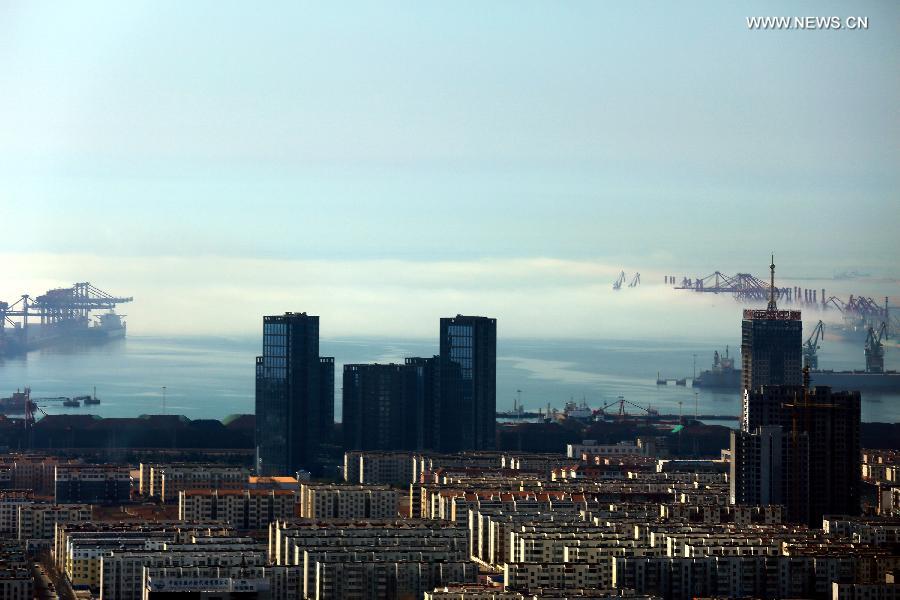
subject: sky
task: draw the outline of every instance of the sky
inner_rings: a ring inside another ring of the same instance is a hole
[[[663,288],[662,277],[744,271],[764,275],[771,250],[785,279],[826,278],[848,269],[872,273],[871,290],[900,297],[898,190],[900,186],[900,5],[893,2],[489,2],[92,2],[0,1],[0,261],[0,299],[84,280],[136,300],[127,307],[130,331],[148,333],[236,333],[257,331],[262,314],[302,309],[323,316],[323,335],[433,336],[438,316],[459,313],[492,314],[510,336],[683,335],[710,321],[697,309],[706,305]],[[750,31],[747,16],[866,16],[866,31]],[[610,284],[620,270],[642,273],[642,289],[616,294]],[[735,306],[716,300],[725,327]]]

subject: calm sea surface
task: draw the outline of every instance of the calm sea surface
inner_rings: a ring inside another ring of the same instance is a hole
[[[0,396],[7,396],[18,388],[30,386],[35,399],[90,394],[95,386],[101,405],[65,409],[58,400],[39,400],[46,413],[85,413],[119,417],[162,413],[165,387],[165,412],[193,418],[219,418],[238,413],[254,412],[254,357],[262,350],[260,337],[171,337],[131,336],[126,339],[86,348],[46,349],[0,362]],[[655,384],[657,372],[668,378],[692,376],[695,353],[697,372],[710,367],[713,351],[730,343],[733,355],[739,340],[670,340],[666,341],[614,340],[499,340],[498,345],[498,410],[511,409],[518,390],[527,409],[545,408],[548,402],[559,409],[569,399],[585,399],[593,409],[615,401],[618,395],[643,406],[651,406],[663,413],[678,414],[680,401],[685,414],[704,414],[737,415],[740,403],[738,394]],[[340,419],[340,392],[342,364],[363,362],[402,362],[406,356],[430,356],[437,353],[437,341],[361,339],[322,340],[321,355],[336,356],[336,413]],[[820,350],[820,367],[836,369],[860,369],[863,365],[862,342],[844,342],[831,339]],[[881,395],[863,394],[862,420],[900,422],[900,394]],[[897,369],[900,364],[900,349],[887,348],[886,368]]]

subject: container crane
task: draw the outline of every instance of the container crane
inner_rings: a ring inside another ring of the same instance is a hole
[[[651,408],[647,408],[633,402],[627,400],[622,396],[618,396],[616,400],[605,405],[596,411],[596,414],[607,416],[611,416],[618,421],[627,420],[630,415],[626,411],[626,404],[637,408],[646,413],[646,418],[649,419],[657,415],[657,412]],[[618,405],[618,413],[607,415],[606,409]]]
[[[623,270],[619,275],[616,280],[613,284],[613,290],[620,290],[622,286],[626,279],[626,275]]]
[[[14,327],[27,327],[30,319],[40,319],[40,323],[53,325],[87,320],[91,311],[98,310],[114,310],[117,304],[132,302],[134,297],[116,297],[94,286],[88,282],[79,282],[68,288],[51,289],[36,298],[25,294],[12,304],[0,301],[0,327],[4,327],[8,324]],[[18,317],[22,319],[21,323],[14,322],[10,317]]]
[[[824,323],[820,319],[812,332],[805,342],[802,349],[803,355],[803,361],[804,367],[814,370],[818,369],[818,363],[817,350],[820,348],[819,343],[820,339],[824,339]]]
[[[886,331],[886,323],[883,321],[877,331],[873,327],[869,326],[865,344],[865,353],[866,371],[872,373],[884,373],[884,348],[882,342],[882,338]]]
[[[633,288],[638,286],[640,283],[640,274],[638,271],[634,276],[631,281],[628,285],[629,288]]]

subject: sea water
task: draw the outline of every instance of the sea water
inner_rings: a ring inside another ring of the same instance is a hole
[[[231,414],[254,413],[254,380],[255,358],[261,351],[261,337],[161,337],[132,335],[125,339],[87,347],[43,349],[0,362],[0,398],[29,385],[33,396],[47,414],[70,413],[92,414],[107,417],[125,417],[146,414],[177,414],[192,418],[221,419]],[[560,340],[499,339],[497,351],[497,410],[511,410],[517,398],[527,410],[546,409],[548,403],[559,410],[568,400],[585,401],[594,409],[609,405],[608,411],[618,411],[617,397],[622,396],[630,402],[668,414],[737,416],[741,410],[739,392],[656,384],[657,372],[665,379],[689,378],[695,373],[709,368],[714,350],[724,351],[726,343],[739,365],[738,340]],[[345,339],[322,339],[319,354],[335,357],[335,415],[341,419],[341,376],[344,363],[403,362],[404,357],[437,355],[437,340]],[[832,369],[861,369],[864,363],[862,342],[830,339],[819,352],[820,367]],[[900,422],[900,394],[862,394],[862,421]],[[95,386],[102,404],[67,408],[54,397],[91,395]],[[900,360],[900,350],[887,348],[886,367],[896,369]],[[629,413],[640,413],[639,409],[626,405]],[[737,425],[732,419],[724,424]]]

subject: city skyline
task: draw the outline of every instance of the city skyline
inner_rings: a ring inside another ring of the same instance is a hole
[[[0,3],[0,262],[0,599],[159,600],[172,597],[273,600],[685,600],[689,598],[805,598],[841,600],[900,597],[900,209],[900,3],[826,0],[685,3],[518,0],[442,3],[395,0],[229,2],[8,0]]]

